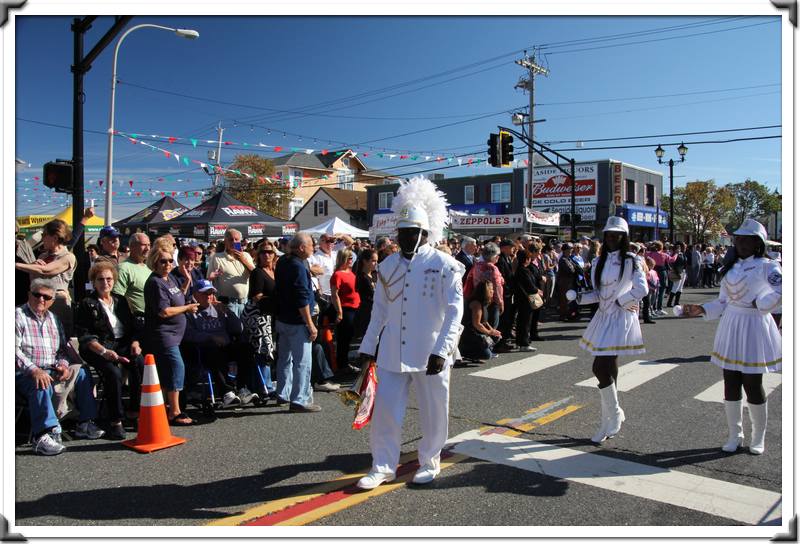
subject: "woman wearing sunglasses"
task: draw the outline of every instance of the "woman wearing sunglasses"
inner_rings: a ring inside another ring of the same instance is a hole
[[[115,266],[110,261],[100,261],[91,267],[88,278],[95,289],[77,304],[75,330],[79,343],[79,351],[81,358],[98,371],[103,380],[109,415],[110,427],[107,437],[117,440],[124,440],[125,434],[122,422],[123,414],[122,389],[123,378],[122,369],[127,370],[130,393],[130,402],[126,414],[128,419],[135,419],[138,415],[140,395],[139,391],[143,369],[142,350],[138,339],[134,334],[133,317],[126,298],[111,292],[118,277]]]
[[[145,335],[148,351],[154,355],[159,375],[160,382],[167,393],[168,418],[173,425],[191,425],[196,422],[180,411],[179,396],[184,384],[185,366],[179,349],[186,327],[186,312],[196,313],[199,305],[195,303],[187,304],[183,292],[170,273],[174,265],[172,252],[162,244],[156,243],[149,253],[146,261],[149,268],[153,271],[144,286],[145,310]]]

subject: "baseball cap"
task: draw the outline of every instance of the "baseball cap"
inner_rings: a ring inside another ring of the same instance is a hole
[[[197,286],[196,291],[205,293],[211,290],[212,291],[217,292],[211,281],[206,279],[202,279],[197,282]]]
[[[108,237],[117,238],[121,237],[121,233],[113,226],[105,226],[100,230],[99,234],[99,238]]]

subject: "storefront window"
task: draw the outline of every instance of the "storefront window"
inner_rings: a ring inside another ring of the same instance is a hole
[[[626,203],[636,203],[636,184],[635,180],[626,179]]]

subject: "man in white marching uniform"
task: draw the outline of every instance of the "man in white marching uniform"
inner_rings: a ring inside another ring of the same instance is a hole
[[[429,484],[440,472],[440,454],[448,436],[449,380],[463,315],[462,264],[433,247],[440,239],[447,220],[446,201],[430,180],[418,177],[402,184],[393,202],[397,220],[399,252],[384,259],[378,267],[379,282],[376,287],[371,319],[359,350],[362,365],[377,354],[377,388],[370,432],[370,443],[373,460],[370,472],[356,483],[360,489],[373,489],[382,483],[394,480],[400,453],[402,427],[410,384],[414,385],[423,437],[418,448],[419,469],[412,480],[416,484]]]

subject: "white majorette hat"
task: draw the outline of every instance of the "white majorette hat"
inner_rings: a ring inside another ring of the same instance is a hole
[[[602,232],[621,232],[629,235],[629,230],[627,222],[623,218],[615,216],[609,217],[605,226]]]
[[[427,231],[430,227],[427,212],[421,207],[411,205],[413,206],[406,206],[397,212],[397,228],[410,228],[408,227],[420,228]]]
[[[765,243],[767,239],[767,233],[765,227],[760,223],[754,219],[748,218],[742,224],[733,234],[741,236],[757,236]]]
[[[443,193],[439,191],[434,183],[424,177],[418,176],[401,183],[396,195],[393,200],[393,210],[397,217],[396,228],[420,228],[426,231],[428,244],[435,245],[442,239],[443,231],[449,222],[448,205]]]

